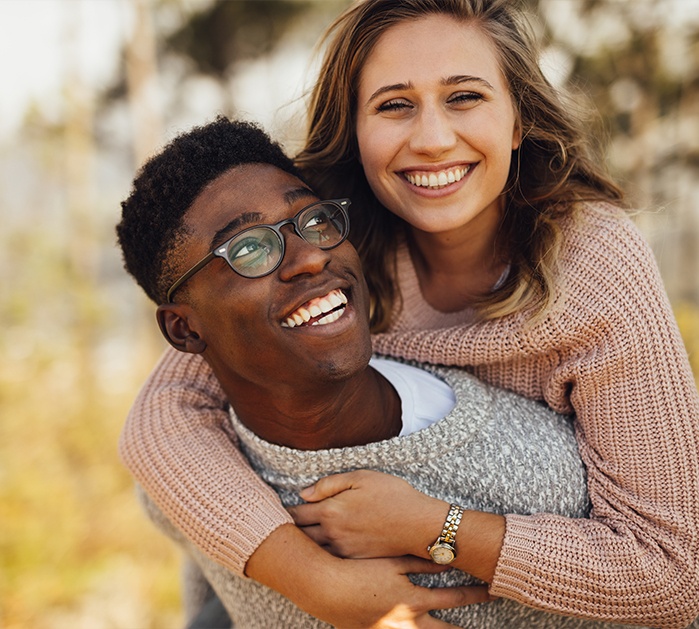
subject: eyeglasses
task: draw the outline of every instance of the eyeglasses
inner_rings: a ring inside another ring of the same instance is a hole
[[[285,240],[280,229],[287,224],[292,225],[296,233],[306,242],[324,250],[331,249],[338,246],[347,238],[349,231],[349,217],[346,211],[351,202],[348,198],[316,202],[304,208],[292,218],[283,220],[273,225],[257,225],[243,230],[215,249],[173,283],[166,295],[167,303],[172,303],[172,295],[190,278],[217,257],[223,258],[234,271],[245,278],[258,278],[270,274],[280,266],[285,252]]]

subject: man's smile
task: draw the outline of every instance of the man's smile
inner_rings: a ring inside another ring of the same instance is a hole
[[[281,322],[281,326],[289,328],[313,325],[324,325],[335,322],[344,314],[348,300],[344,292],[340,289],[334,289],[325,295],[311,299],[292,312]]]

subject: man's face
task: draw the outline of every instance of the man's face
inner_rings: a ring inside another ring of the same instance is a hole
[[[332,250],[322,250],[304,241],[289,224],[281,228],[285,241],[285,254],[279,267],[269,275],[254,279],[242,277],[233,271],[223,259],[217,258],[188,281],[190,326],[207,343],[204,355],[225,387],[225,380],[277,391],[289,386],[297,390],[326,381],[340,381],[365,369],[371,353],[368,319],[368,294],[357,252],[347,240]],[[188,268],[241,230],[258,224],[273,224],[296,215],[300,210],[318,199],[299,179],[273,166],[262,164],[248,164],[230,169],[206,187],[185,215],[185,226],[188,232],[181,268]],[[297,323],[317,311],[318,306],[325,314],[332,309],[332,315],[315,316],[307,323]]]

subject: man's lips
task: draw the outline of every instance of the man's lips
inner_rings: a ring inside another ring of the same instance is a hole
[[[344,292],[340,289],[334,289],[325,295],[311,299],[285,317],[285,319],[281,322],[281,326],[289,328],[316,325],[326,325],[338,320],[344,314],[348,300]]]
[[[414,186],[432,189],[440,189],[459,181],[470,171],[473,165],[469,165],[453,167],[438,171],[419,171],[415,170],[405,171],[402,174],[405,179]]]

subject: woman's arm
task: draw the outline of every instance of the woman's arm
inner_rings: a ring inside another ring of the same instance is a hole
[[[576,520],[548,514],[507,516],[505,536],[490,592],[534,607],[565,614],[666,627],[684,627],[699,614],[699,398],[687,357],[651,251],[633,225],[610,214],[591,213],[577,234],[572,235],[563,256],[567,267],[565,307],[541,323],[526,330],[513,318],[461,328],[380,336],[374,346],[381,351],[416,360],[474,366],[479,377],[531,397],[543,396],[555,410],[576,410],[578,446],[587,470],[592,511],[589,520]]]
[[[337,556],[354,558],[395,557],[411,554],[429,560],[428,546],[434,543],[441,530],[450,507],[449,503],[427,495],[413,488],[407,481],[385,473],[368,470],[360,470],[326,477],[301,492],[301,497],[309,503],[289,508],[294,520],[310,538]],[[500,515],[470,510],[465,510],[456,537],[457,557],[451,565],[488,583],[492,582],[505,532],[505,518]]]
[[[172,523],[201,551],[236,574],[242,575],[248,558],[276,528],[292,521],[276,494],[253,471],[224,427],[227,419],[226,401],[217,380],[206,363],[200,356],[167,349],[134,403],[122,433],[119,446],[121,458],[136,480]]]

